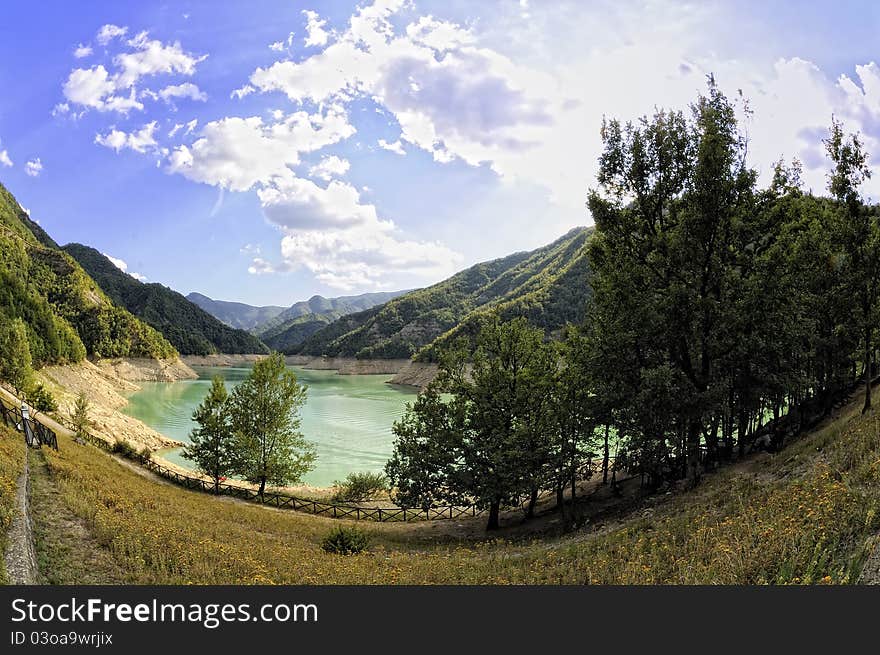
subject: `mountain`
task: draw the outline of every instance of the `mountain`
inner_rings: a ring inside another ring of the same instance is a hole
[[[17,319],[22,320],[26,329],[29,348],[35,367],[80,361],[87,355],[99,357],[140,357],[163,358],[177,355],[174,347],[158,332],[112,301],[74,259],[60,249],[52,238],[30,218],[10,192],[0,183],[0,329]]]
[[[407,291],[369,293],[353,296],[343,296],[329,299],[319,295],[314,296],[308,300],[296,303],[271,320],[255,329],[260,338],[272,349],[287,353],[293,352],[302,342],[316,332],[343,316],[372,308],[408,292]]]
[[[577,323],[583,320],[589,291],[589,264],[586,257],[585,245],[593,229],[580,226],[549,245],[530,252],[521,252],[473,266],[433,286],[407,293],[379,306],[340,318],[311,335],[293,352],[312,356],[345,356],[369,359],[408,358],[416,355],[420,361],[435,360],[437,347],[456,337],[474,335],[481,316],[490,311],[499,311],[504,319],[525,315],[534,325],[543,327],[549,335],[559,330],[568,322]]]
[[[274,306],[252,306],[244,303],[216,300],[202,294],[194,292],[187,295],[186,299],[195,304],[222,322],[231,327],[251,331],[274,318],[286,310],[286,307]]]
[[[105,256],[93,248],[72,242],[62,249],[76,260],[112,300],[159,331],[184,355],[202,355],[216,353],[265,353],[269,350],[260,340],[247,332],[229,327],[178,293],[158,283],[142,283],[119,269]]]

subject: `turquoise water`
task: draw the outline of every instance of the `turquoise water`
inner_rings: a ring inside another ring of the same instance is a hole
[[[301,412],[301,429],[306,438],[315,443],[318,456],[315,468],[303,478],[305,483],[317,486],[328,486],[354,471],[381,471],[392,451],[392,424],[403,414],[406,403],[415,400],[416,389],[387,384],[389,375],[339,375],[334,371],[317,371],[291,367],[300,382],[308,386],[308,398]],[[160,382],[140,383],[141,389],[129,396],[129,402],[123,411],[170,438],[186,442],[194,424],[191,417],[196,406],[201,403],[207,393],[214,375],[222,375],[229,391],[248,375],[249,368],[217,367],[194,367],[200,378],[170,383]],[[192,464],[181,456],[181,448],[163,453],[165,458],[192,469]]]

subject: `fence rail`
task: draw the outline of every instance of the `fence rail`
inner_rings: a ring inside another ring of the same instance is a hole
[[[18,408],[9,406],[0,398],[0,414],[4,425],[22,433],[29,446],[34,447],[40,447],[44,445],[51,447],[57,451],[58,449],[57,437],[56,433],[34,417],[25,419]]]

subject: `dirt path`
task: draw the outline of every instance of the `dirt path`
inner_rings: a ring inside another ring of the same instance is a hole
[[[8,533],[8,542],[5,557],[5,562],[9,584],[16,585],[32,585],[38,582],[37,558],[35,553],[33,529],[29,504],[29,469],[26,450],[25,455],[25,467],[17,482],[16,501],[16,511]]]

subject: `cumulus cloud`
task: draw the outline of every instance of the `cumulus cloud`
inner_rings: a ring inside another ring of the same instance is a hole
[[[124,36],[128,31],[128,27],[111,24],[104,24],[99,30],[96,36],[96,39],[99,44],[105,46],[115,38]]]
[[[124,260],[112,256],[105,252],[101,253],[121,271],[140,281],[146,281],[146,276],[136,272],[128,272],[128,264]]]
[[[153,121],[144,125],[140,130],[129,133],[113,128],[105,134],[96,134],[94,141],[95,143],[112,149],[117,152],[127,148],[140,153],[144,153],[151,150],[155,150],[158,145],[154,136],[157,126],[157,122]]]
[[[319,163],[308,170],[311,177],[320,179],[326,181],[344,176],[350,167],[350,162],[335,155],[323,157]]]
[[[234,191],[245,191],[259,184],[267,184],[276,179],[292,176],[290,168],[299,164],[302,153],[313,152],[351,136],[354,132],[345,112],[337,108],[330,108],[322,113],[310,114],[304,111],[296,112],[279,121],[267,124],[258,116],[245,118],[229,117],[208,123],[203,127],[199,138],[190,146],[180,145],[171,153],[168,167],[170,172],[179,173],[192,180],[222,187]]]
[[[88,45],[79,44],[73,51],[73,56],[78,59],[84,58],[90,56],[93,51],[92,46]]]
[[[100,64],[87,68],[77,68],[71,71],[61,90],[68,103],[103,112],[113,111],[125,114],[132,110],[143,110],[144,106],[138,97],[149,97],[170,102],[175,98],[188,98],[204,102],[206,96],[195,84],[188,82],[167,86],[158,92],[145,90],[139,94],[136,85],[142,78],[160,75],[174,75],[192,76],[195,72],[197,64],[204,60],[207,55],[198,56],[184,51],[179,42],[165,43],[152,38],[145,31],[124,42],[129,50],[116,54],[112,59],[112,70]],[[128,29],[112,25],[104,25],[95,39],[101,44],[107,45],[114,39],[123,37]]]
[[[25,171],[28,176],[35,177],[39,176],[43,170],[43,166],[39,157],[28,161],[27,160],[25,167]]]
[[[246,84],[241,87],[233,90],[230,95],[231,98],[241,99],[255,92],[256,90],[251,84]]]
[[[7,167],[13,167],[13,162],[10,157],[6,149],[2,149],[0,152],[0,165]],[[0,145],[2,145],[2,141],[0,141]]]
[[[327,44],[330,34],[323,28],[326,24],[326,20],[321,20],[317,12],[305,9],[302,13],[307,19],[306,27],[307,35],[305,42],[305,47],[321,47]]]
[[[294,32],[290,32],[288,36],[285,40],[278,41],[273,43],[269,45],[269,49],[276,52],[283,52],[287,50],[292,47],[294,39]]]
[[[379,139],[378,144],[382,149],[390,151],[395,153],[399,155],[406,155],[406,152],[403,147],[400,140],[390,143],[384,139]]]

